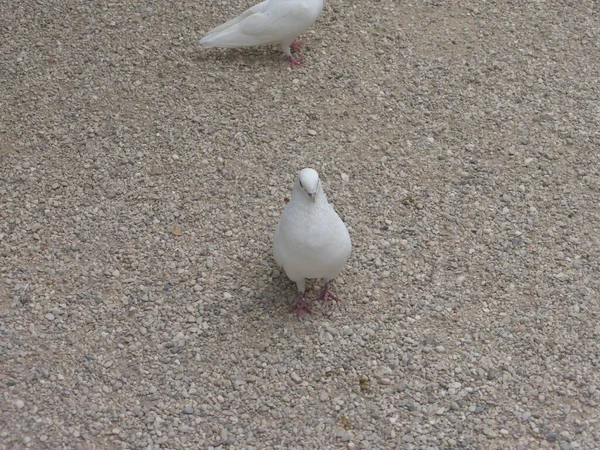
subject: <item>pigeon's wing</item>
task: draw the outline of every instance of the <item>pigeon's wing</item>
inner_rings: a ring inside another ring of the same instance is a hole
[[[218,26],[209,31],[199,42],[204,46],[212,46],[211,43],[218,34],[225,31],[230,28],[238,24],[249,17],[255,14],[261,13],[265,8],[269,0],[266,0],[250,8],[243,13],[221,25]]]
[[[240,16],[212,31],[199,42],[205,47],[237,47],[254,46],[281,41],[299,34],[306,28],[306,14],[304,9],[300,6],[292,4],[277,4],[273,6],[266,5],[267,2],[263,2]]]
[[[273,255],[275,260],[278,265],[278,266],[283,267],[283,262],[281,252],[281,246],[280,225],[279,223],[276,229],[273,241]]]
[[[276,229],[273,244],[273,256],[278,265],[283,268],[286,273],[291,280],[297,282],[303,278],[302,274],[298,272],[298,265],[303,260],[302,255],[298,254],[296,247],[293,243],[298,239],[293,228],[293,218],[290,218],[289,203]]]

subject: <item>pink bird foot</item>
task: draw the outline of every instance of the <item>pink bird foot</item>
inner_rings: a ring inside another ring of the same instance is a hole
[[[318,299],[319,300],[324,302],[329,301],[341,302],[341,299],[330,290],[329,291],[328,283],[326,283],[322,289]]]
[[[306,44],[302,41],[294,41],[290,46],[291,50],[295,52],[299,52],[304,46]]]
[[[291,63],[292,68],[296,66],[297,67],[305,67],[304,60],[302,59],[295,58],[291,56],[286,56],[286,58],[285,59]]]
[[[312,314],[312,310],[309,307],[307,303],[305,298],[304,293],[299,293],[296,302],[289,308],[289,312],[295,311],[298,319],[301,319],[303,313]]]

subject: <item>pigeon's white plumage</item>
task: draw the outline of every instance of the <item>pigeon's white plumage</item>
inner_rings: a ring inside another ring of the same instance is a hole
[[[216,47],[242,47],[276,43],[280,45],[282,50],[293,62],[297,61],[292,57],[290,48],[295,38],[306,31],[317,19],[323,9],[323,0],[266,0],[247,10],[237,17],[215,28],[200,40],[200,44],[205,48]]]
[[[273,251],[276,262],[284,269],[288,277],[298,285],[298,300],[294,308],[300,315],[302,310],[310,312],[305,303],[304,295],[306,278],[323,278],[325,284],[319,299],[326,300],[331,299],[340,300],[328,290],[328,283],[340,273],[351,252],[351,240],[346,226],[329,203],[320,183],[318,173],[309,167],[301,171],[293,186],[291,198],[285,209],[275,232],[273,247]]]

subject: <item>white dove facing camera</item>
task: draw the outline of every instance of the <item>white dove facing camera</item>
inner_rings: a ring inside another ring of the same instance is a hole
[[[329,203],[321,185],[318,174],[314,169],[305,168],[300,173],[292,188],[291,198],[285,209],[275,232],[273,247],[273,251],[276,262],[284,269],[288,277],[297,284],[298,292],[295,304],[291,308],[300,318],[303,312],[311,312],[305,297],[305,278],[322,278],[325,282],[318,298],[323,301],[330,300],[340,301],[338,297],[329,290],[329,282],[341,272],[351,252],[351,239],[344,223]]]
[[[275,43],[280,45],[281,49],[293,66],[303,64],[302,60],[293,57],[290,50],[298,51],[302,46],[303,42],[295,42],[295,38],[309,29],[321,13],[323,6],[323,0],[266,0],[247,10],[237,17],[215,28],[199,41],[203,48],[220,47],[244,47]]]

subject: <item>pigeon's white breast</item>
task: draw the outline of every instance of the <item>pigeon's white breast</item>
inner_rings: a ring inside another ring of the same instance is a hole
[[[321,278],[332,279],[340,273],[351,251],[351,241],[346,227],[330,205],[325,203],[316,212],[300,206],[296,208],[290,203],[286,209],[277,230],[274,246],[275,258],[283,267],[289,278],[295,281],[304,278]]]

